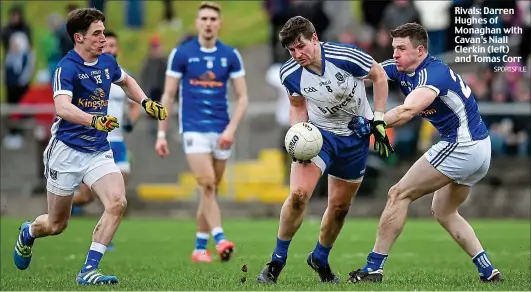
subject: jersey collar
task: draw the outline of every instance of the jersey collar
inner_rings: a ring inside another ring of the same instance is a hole
[[[70,50],[68,54],[70,57],[72,59],[80,63],[82,63],[87,66],[95,66],[98,62],[99,58],[98,58],[93,62],[85,62],[83,58],[74,50]]]
[[[415,72],[406,74],[411,77],[415,76],[416,73],[424,68],[429,60],[430,59],[433,57],[429,54],[427,54],[426,58],[423,60],[415,70]]]
[[[320,42],[321,58],[322,74],[319,74],[308,68],[304,67],[304,69],[313,74],[321,77],[324,76],[325,72],[325,63],[326,65],[325,58],[325,54],[322,41]]]
[[[207,53],[213,53],[217,51],[217,48],[219,40],[216,40],[215,46],[211,48],[206,48],[202,47],[199,41],[198,37],[196,37],[196,42],[202,52]]]

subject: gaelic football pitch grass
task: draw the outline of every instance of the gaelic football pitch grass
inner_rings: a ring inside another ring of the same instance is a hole
[[[68,228],[61,236],[37,240],[31,266],[25,271],[18,271],[13,263],[12,254],[19,226],[23,219],[1,218],[1,290],[231,290],[530,290],[530,223],[525,221],[471,221],[494,263],[503,273],[506,281],[496,284],[485,284],[478,281],[476,269],[470,260],[434,220],[413,220],[409,222],[386,264],[385,283],[356,285],[344,283],[337,285],[324,285],[319,283],[315,274],[305,264],[307,253],[315,247],[320,220],[306,220],[290,247],[288,264],[275,286],[258,286],[254,281],[258,273],[268,260],[273,249],[278,224],[276,220],[244,221],[227,221],[224,225],[227,236],[237,244],[237,252],[231,263],[191,264],[189,255],[194,245],[194,225],[192,221],[135,218],[124,221],[114,241],[116,250],[107,252],[100,266],[104,272],[116,274],[121,279],[117,287],[81,287],[76,284],[75,277],[83,262],[91,240],[91,233],[97,218],[72,219]],[[367,253],[373,246],[377,220],[349,220],[331,253],[330,260],[332,267],[343,280],[348,279],[348,272],[363,265]],[[240,270],[245,263],[249,269],[246,275]],[[245,275],[248,281],[240,283]]]

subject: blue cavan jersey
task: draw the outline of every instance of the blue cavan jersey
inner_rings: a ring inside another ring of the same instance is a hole
[[[476,101],[470,89],[464,82],[461,77],[451,69],[446,64],[429,54],[413,73],[402,72],[398,71],[394,60],[388,60],[381,63],[387,75],[388,79],[399,83],[401,91],[406,96],[416,88],[425,87],[429,88],[437,93],[436,99],[426,108],[419,115],[431,122],[434,127],[438,130],[442,140],[452,143],[461,142],[467,142],[481,140],[488,136],[488,130],[480,115]]]
[[[224,131],[230,120],[228,109],[228,93],[229,79],[245,76],[243,62],[239,53],[236,49],[217,41],[213,48],[202,48],[197,37],[172,50],[168,60],[166,75],[180,79],[179,94],[179,132],[211,132],[220,133]]]
[[[107,115],[107,110],[110,90],[112,82],[119,82],[123,80],[125,75],[114,57],[109,54],[101,54],[94,63],[85,62],[77,52],[71,50],[67,54],[58,64],[52,82],[54,99],[57,95],[65,94],[72,97],[72,103],[84,112],[94,115]],[[73,149],[83,152],[89,152],[106,151],[111,148],[107,139],[107,133],[90,127],[72,123],[57,117],[52,127],[51,133],[53,137],[61,141]]]
[[[280,78],[290,96],[300,96],[306,98],[309,121],[320,128],[340,136],[348,136],[353,133],[347,126],[353,116],[361,116],[369,119],[373,119],[373,113],[367,98],[363,79],[369,74],[373,60],[371,56],[354,46],[343,44],[329,42],[321,43],[322,71],[320,75],[306,68],[302,67],[292,58],[281,67]]]

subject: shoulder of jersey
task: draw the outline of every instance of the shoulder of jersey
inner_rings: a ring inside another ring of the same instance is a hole
[[[177,50],[187,50],[193,47],[195,43],[193,40],[195,39],[191,39],[178,45],[176,47]]]
[[[224,43],[220,41],[218,41],[218,49],[220,52],[221,53],[234,53],[237,49]]]
[[[296,62],[294,58],[291,58],[283,64],[280,69],[280,79],[283,84],[287,77],[294,74],[293,73],[299,71],[297,70],[302,70],[302,67]]]
[[[326,51],[324,52],[330,54],[345,55],[354,55],[362,53],[367,54],[366,52],[354,45],[330,42],[325,42],[323,44],[322,42],[323,49]]]
[[[439,71],[439,73],[442,69],[444,71],[448,69],[449,67],[447,64],[440,60],[434,57],[430,56],[429,58],[430,58],[426,63],[424,68],[427,70],[432,71]]]
[[[102,53],[104,54],[100,55],[100,60],[106,62],[116,62],[116,58],[112,55],[109,53]]]
[[[322,45],[325,50],[328,49],[328,50],[338,48],[356,50],[360,50],[357,46],[348,44],[332,42],[323,42]]]
[[[78,62],[76,62],[70,58],[68,54],[67,54],[57,63],[57,67],[62,67],[69,66],[69,65],[77,63]]]
[[[330,62],[332,62],[341,67],[345,66],[348,64],[355,64],[367,70],[371,68],[373,59],[369,54],[354,45],[345,44],[329,42],[321,43],[325,53],[325,59]]]

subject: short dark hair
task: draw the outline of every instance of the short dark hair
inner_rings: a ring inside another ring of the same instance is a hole
[[[291,18],[286,22],[282,28],[279,33],[279,40],[282,46],[285,48],[296,41],[302,36],[306,39],[310,40],[316,32],[314,25],[307,19],[301,16],[296,16]]]
[[[427,32],[424,27],[419,24],[415,23],[407,23],[401,25],[394,29],[390,31],[391,38],[402,38],[409,37],[412,44],[416,47],[420,45],[424,46],[425,50],[428,51],[428,37]]]
[[[118,39],[118,38],[117,34],[112,31],[108,30],[107,29],[104,33],[106,37],[111,37],[116,39],[117,41]]]
[[[202,2],[198,9],[198,11],[199,11],[203,9],[211,9],[215,11],[219,14],[221,14],[221,8],[217,3],[211,2]]]
[[[81,33],[85,35],[91,24],[95,22],[100,21],[105,22],[105,17],[103,13],[99,10],[95,8],[80,8],[72,11],[68,14],[66,23],[67,31],[71,40],[75,45],[74,34],[77,33]]]

